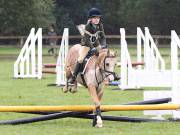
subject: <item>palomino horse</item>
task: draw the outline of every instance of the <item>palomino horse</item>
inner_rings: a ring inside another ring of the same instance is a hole
[[[89,92],[96,107],[95,114],[96,117],[93,122],[93,126],[100,127],[102,127],[102,123],[100,107],[100,102],[103,94],[104,80],[109,76],[115,76],[114,72],[113,72],[116,62],[116,60],[115,53],[107,49],[103,49],[99,51],[99,56],[93,55],[88,62],[83,72],[84,76],[84,82],[80,74],[78,75],[74,86],[68,86],[68,84],[65,85],[63,89],[64,92],[69,92],[67,91],[76,92],[77,88],[77,83],[79,83],[86,86],[87,87]],[[77,61],[78,55],[81,45],[77,44],[77,45],[72,46],[68,53],[66,61],[66,74],[67,80],[72,76],[72,72]],[[84,83],[85,81],[86,85]]]

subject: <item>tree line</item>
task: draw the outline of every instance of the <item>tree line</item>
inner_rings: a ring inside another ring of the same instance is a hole
[[[135,34],[137,26],[144,27],[146,26],[150,28],[152,34],[169,35],[171,29],[175,29],[180,35],[180,26],[179,28],[180,20],[180,0],[87,0],[89,1],[81,0],[7,0],[0,0],[0,35],[27,35],[32,27],[36,28],[41,27],[44,29],[45,34],[51,24],[54,26],[58,34],[62,34],[64,27],[68,27],[70,30],[70,34],[78,34],[77,30],[76,25],[80,24],[84,24],[87,22],[87,18],[88,10],[93,7],[96,7],[100,9],[103,15],[102,20],[103,21],[106,34],[119,34],[119,28],[122,27],[126,28],[128,34]]]

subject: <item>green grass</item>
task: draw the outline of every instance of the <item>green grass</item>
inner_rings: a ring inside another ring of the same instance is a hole
[[[83,87],[79,87],[77,93],[75,94],[68,93],[64,94],[59,87],[48,87],[47,84],[54,83],[56,78],[55,75],[49,75],[45,74],[41,80],[33,79],[13,79],[13,64],[16,58],[13,57],[12,59],[3,57],[2,59],[0,56],[0,105],[57,105],[92,104],[92,102],[87,90]],[[107,135],[161,135],[178,135],[180,131],[180,123],[176,122],[158,123],[153,122],[149,123],[134,123],[112,122],[104,121],[104,127],[100,129],[95,128],[91,127],[91,120],[68,118],[64,119],[54,120],[44,122],[40,122],[31,124],[11,126],[7,125],[3,126],[2,124],[0,127],[0,135],[65,135],[72,135],[70,134],[79,135],[83,134],[90,135],[98,134]],[[116,87],[106,86],[104,90],[104,94],[102,104],[120,104],[129,102],[142,100],[143,90],[131,90],[125,91],[111,90]],[[31,117],[36,115],[12,113],[0,113],[0,120],[16,119],[21,118]],[[141,111],[127,111],[123,112],[107,112],[102,114],[105,114],[119,116],[142,116],[143,112]],[[4,55],[13,54],[17,56],[21,48],[5,47],[0,47],[0,54]],[[43,61],[47,63],[53,63],[57,60],[52,56],[44,56]],[[132,54],[133,60],[135,55],[135,48],[131,46],[130,51]],[[47,54],[47,50],[46,48],[42,50],[44,54]],[[166,48],[164,52],[168,52]]]

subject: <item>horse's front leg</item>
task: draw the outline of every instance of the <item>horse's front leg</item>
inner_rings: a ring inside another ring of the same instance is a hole
[[[103,125],[101,115],[100,105],[100,101],[97,94],[96,87],[93,85],[88,85],[88,89],[90,94],[92,98],[96,108],[95,112],[95,116],[93,120],[93,126],[98,127],[98,128],[102,127],[102,123]]]
[[[103,94],[103,88],[101,88],[97,91],[99,92],[97,93],[99,101],[101,102],[101,101]]]
[[[89,92],[95,105],[96,106],[100,106],[100,102],[98,98],[97,92],[96,91],[96,87],[93,85],[89,84],[88,87]]]

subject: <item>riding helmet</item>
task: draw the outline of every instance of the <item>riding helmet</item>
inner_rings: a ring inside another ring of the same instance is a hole
[[[97,8],[91,8],[88,13],[88,18],[97,17],[101,17],[102,15],[99,9]]]

